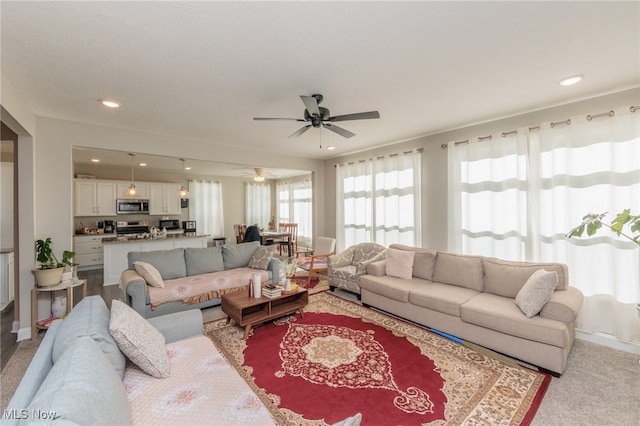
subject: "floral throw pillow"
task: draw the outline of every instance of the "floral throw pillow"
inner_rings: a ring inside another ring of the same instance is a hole
[[[250,261],[248,267],[256,269],[267,270],[270,261],[275,253],[276,245],[270,245],[266,246],[262,246],[255,252]]]
[[[141,369],[155,378],[167,378],[170,374],[170,363],[166,352],[164,336],[140,315],[126,304],[117,300],[112,300],[111,313],[109,331],[113,337],[122,353]]]

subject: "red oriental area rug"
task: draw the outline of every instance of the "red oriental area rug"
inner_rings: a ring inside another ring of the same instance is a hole
[[[221,320],[205,324],[205,332],[251,386],[272,413],[277,424],[323,425],[335,423],[360,411],[363,425],[482,424],[529,424],[550,382],[549,376],[484,355],[416,326],[327,293],[312,295],[303,319],[298,314],[285,317],[254,329],[247,340],[243,339],[243,329],[233,324],[227,325]]]
[[[299,286],[307,288],[309,290],[309,294],[313,294],[324,291],[328,290],[329,288],[327,276],[322,274],[314,274],[317,276],[313,276],[311,280],[310,285],[307,285],[308,274],[307,276],[305,271],[304,272],[294,276],[290,279],[299,285]]]

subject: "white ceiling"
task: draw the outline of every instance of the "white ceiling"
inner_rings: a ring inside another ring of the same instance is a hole
[[[3,73],[15,84],[37,115],[198,139],[208,143],[247,147],[267,151],[285,151],[294,156],[324,159],[464,126],[640,86],[640,2],[187,2],[1,2],[1,64]],[[298,95],[321,93],[333,116],[377,109],[382,118],[339,123],[358,135],[348,140],[325,130],[311,129],[298,139],[286,138],[303,124],[293,121],[254,121],[252,117],[281,117],[302,118],[304,107]],[[560,87],[557,81],[572,74],[585,74],[585,80],[576,86]],[[119,100],[123,106],[117,110],[104,109],[98,101],[105,98]],[[319,148],[320,144],[336,146],[335,152]]]

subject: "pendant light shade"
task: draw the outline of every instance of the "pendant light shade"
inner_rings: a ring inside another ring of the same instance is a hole
[[[189,197],[189,192],[184,186],[184,169],[185,169],[184,165],[185,159],[180,159],[181,163],[182,177],[181,183],[181,187],[178,193],[179,197],[182,199],[188,199]]]
[[[137,195],[137,190],[134,183],[134,172],[133,157],[135,157],[135,154],[129,153],[128,155],[130,156],[131,162],[131,183],[129,187],[128,187],[126,191],[126,195],[130,197]]]

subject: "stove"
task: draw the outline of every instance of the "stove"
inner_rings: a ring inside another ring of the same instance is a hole
[[[118,236],[136,237],[141,234],[149,233],[149,228],[148,221],[144,221],[130,222],[122,221],[118,221],[116,225],[116,232]]]

